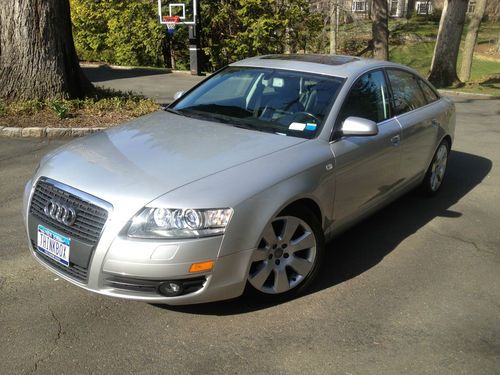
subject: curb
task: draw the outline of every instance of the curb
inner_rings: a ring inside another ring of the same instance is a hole
[[[107,68],[119,70],[130,70],[139,69],[146,70],[161,71],[167,74],[174,73],[187,74],[191,74],[190,70],[178,70],[174,69],[157,67],[139,66],[126,66],[114,65],[105,63],[93,62],[80,62],[80,66],[84,68]],[[211,73],[205,73],[208,75]]]
[[[54,128],[46,127],[48,128],[36,127],[21,128],[15,127],[4,127],[0,126],[0,137],[19,138],[25,138],[29,137],[36,138],[50,138],[73,137],[80,137],[84,136],[105,130],[106,128]]]
[[[499,98],[499,96],[489,94],[475,93],[465,92],[461,91],[457,91],[442,89],[438,89],[439,92],[443,94],[451,95],[464,96],[476,96],[488,98],[495,99]]]
[[[80,66],[86,68],[106,68],[120,70],[131,70],[136,69],[153,70],[162,71],[166,73],[172,73],[173,71],[174,70],[168,68],[152,67],[129,66],[125,66],[115,65],[105,63],[93,62],[80,62]]]

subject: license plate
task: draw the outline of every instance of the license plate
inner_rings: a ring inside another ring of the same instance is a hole
[[[69,263],[70,245],[71,239],[63,236],[48,229],[41,225],[38,226],[37,250],[61,264],[68,267]]]

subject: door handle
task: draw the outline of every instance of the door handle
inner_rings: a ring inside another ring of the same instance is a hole
[[[398,135],[394,136],[393,136],[390,141],[391,141],[391,142],[394,146],[398,146],[400,142],[400,136]]]
[[[431,123],[433,127],[438,127],[440,124],[436,119],[432,119]]]

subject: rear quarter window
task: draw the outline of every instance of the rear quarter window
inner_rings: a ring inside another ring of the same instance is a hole
[[[438,100],[440,98],[439,97],[431,87],[424,81],[420,79],[418,79],[418,83],[422,90],[424,94],[427,103],[431,103]]]
[[[402,70],[388,69],[387,72],[392,90],[392,100],[396,116],[416,109],[427,104],[427,101],[421,88],[418,82],[419,78],[411,73]]]

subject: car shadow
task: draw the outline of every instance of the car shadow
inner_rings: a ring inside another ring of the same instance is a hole
[[[142,68],[130,68],[124,69],[113,68],[106,65],[95,67],[81,67],[86,77],[92,82],[96,83],[105,81],[109,81],[113,80],[157,75],[168,74],[172,74],[168,69]]]
[[[451,151],[446,178],[439,194],[431,198],[424,198],[413,192],[404,196],[334,239],[327,244],[327,255],[320,274],[307,294],[311,294],[332,287],[357,276],[368,270],[383,260],[385,256],[395,250],[400,243],[436,217],[458,218],[464,214],[450,208],[477,186],[488,174],[492,168],[492,162],[486,158],[458,151]],[[192,314],[215,315],[230,315],[241,314],[271,307],[278,303],[268,303],[249,298],[245,295],[232,300],[196,305],[178,306],[154,305],[164,309]]]

